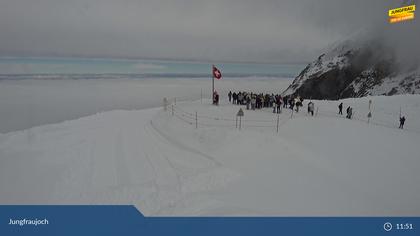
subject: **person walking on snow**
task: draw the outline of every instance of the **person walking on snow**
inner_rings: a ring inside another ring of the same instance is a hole
[[[346,118],[351,119],[353,114],[352,109],[353,111],[353,108],[349,106],[347,109],[347,114]]]
[[[231,102],[232,96],[232,92],[230,90],[228,94],[229,102]]]
[[[343,115],[342,111],[343,107],[343,103],[340,103],[338,107],[339,109],[339,113],[337,114]]]
[[[404,124],[406,119],[405,116],[401,116],[403,117],[400,117],[400,123],[399,128],[402,129],[403,129]]]
[[[311,102],[309,102],[308,107],[308,113],[311,113],[312,117],[314,114],[314,104],[311,100]]]
[[[347,107],[346,114],[347,112],[346,118],[349,119],[350,119],[350,111],[351,107],[349,107],[351,106]]]
[[[302,101],[303,102],[301,98],[300,97],[296,97],[298,98],[295,98],[295,102],[296,112],[299,112],[299,107],[303,106],[302,105]]]

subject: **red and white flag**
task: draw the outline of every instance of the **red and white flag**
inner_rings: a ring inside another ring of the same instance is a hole
[[[219,69],[217,69],[213,64],[213,77],[217,79],[221,79],[222,75]]]

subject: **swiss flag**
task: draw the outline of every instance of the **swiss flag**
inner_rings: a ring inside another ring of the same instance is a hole
[[[219,69],[217,69],[213,64],[213,77],[217,79],[221,79],[222,75]]]

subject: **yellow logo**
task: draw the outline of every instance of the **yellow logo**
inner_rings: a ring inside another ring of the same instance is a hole
[[[388,11],[389,18],[389,22],[391,23],[395,23],[403,21],[410,20],[414,19],[415,15],[414,14],[416,7],[415,5],[411,5],[409,6],[408,6],[392,9]]]

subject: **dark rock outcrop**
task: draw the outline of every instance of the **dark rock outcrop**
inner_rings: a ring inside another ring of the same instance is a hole
[[[296,77],[292,83],[283,93],[285,95],[293,95],[300,96],[304,98],[321,99],[338,99],[352,97],[360,97],[370,95],[390,95],[406,93],[420,93],[420,73],[416,70],[408,71],[401,71],[398,64],[390,51],[379,44],[372,43],[368,43],[362,46],[348,45],[340,45],[329,52],[318,57],[315,61],[311,63]]]

